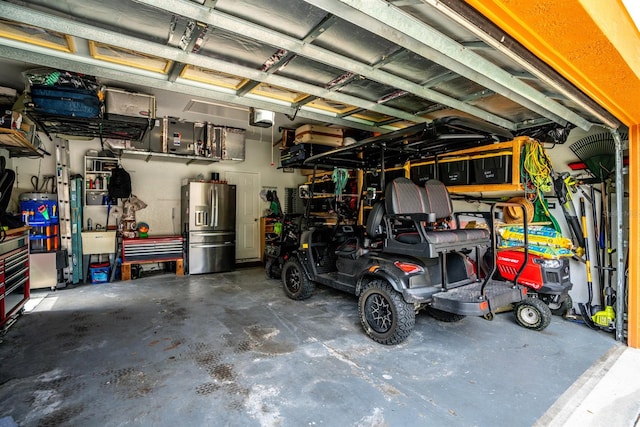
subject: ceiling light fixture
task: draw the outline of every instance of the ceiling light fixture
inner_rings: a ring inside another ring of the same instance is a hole
[[[274,122],[275,112],[261,109],[250,108],[249,117],[249,124],[252,126],[267,128],[272,126]]]

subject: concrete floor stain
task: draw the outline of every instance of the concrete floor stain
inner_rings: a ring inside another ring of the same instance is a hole
[[[72,406],[67,406],[60,409],[56,410],[42,418],[38,423],[38,427],[54,427],[68,425],[71,420],[81,414],[84,410],[84,405],[74,405]]]
[[[223,364],[213,367],[213,377],[220,381],[232,381],[236,379],[236,376],[233,370],[233,365],[229,364]]]
[[[174,340],[169,346],[164,348],[163,350],[166,351],[172,350],[177,348],[183,343],[179,340]]]
[[[208,395],[213,393],[219,390],[220,389],[220,385],[219,384],[210,382],[211,383],[206,383],[198,385],[196,388],[196,393],[200,395]]]

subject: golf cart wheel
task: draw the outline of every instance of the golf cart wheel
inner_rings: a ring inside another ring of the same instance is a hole
[[[282,279],[286,295],[290,298],[296,300],[303,300],[309,298],[312,294],[314,290],[314,284],[307,277],[299,261],[294,258],[290,258],[284,265],[282,273]]]
[[[269,258],[266,263],[265,266],[265,271],[267,278],[272,279],[281,279],[280,275],[276,274],[275,270],[275,266],[277,259],[275,258]]]
[[[551,314],[561,316],[563,317],[570,313],[573,306],[573,302],[571,296],[567,294],[564,300],[559,304],[550,304],[549,307],[551,310]]]
[[[448,312],[431,307],[427,307],[426,312],[431,316],[437,320],[444,322],[448,322],[450,323],[459,321],[465,318],[467,316]]]
[[[415,324],[415,312],[412,304],[405,302],[401,295],[383,280],[374,280],[365,286],[359,297],[358,306],[360,320],[366,334],[376,342],[387,345],[397,344],[403,341],[410,335]]]
[[[552,316],[551,311],[547,305],[542,301],[536,298],[526,298],[525,300],[517,304],[515,308],[516,321],[521,326],[528,329],[539,331],[544,330],[550,323]]]

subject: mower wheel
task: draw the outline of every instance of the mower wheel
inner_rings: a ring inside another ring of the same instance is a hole
[[[525,328],[538,331],[544,330],[550,323],[552,316],[551,311],[545,303],[539,299],[529,297],[516,305],[515,310],[516,320],[519,325]]]
[[[467,316],[448,312],[431,307],[427,307],[426,311],[429,315],[437,320],[450,323],[457,322],[465,318]]]
[[[551,313],[554,315],[562,316],[563,317],[570,313],[573,306],[573,302],[571,296],[567,294],[564,300],[559,304],[550,305]]]
[[[387,345],[397,344],[405,340],[411,333],[415,324],[415,312],[412,304],[405,302],[401,294],[394,289],[389,284],[382,280],[373,280],[364,287],[359,297],[358,308],[360,320],[366,334],[376,342]]]
[[[291,258],[283,265],[282,276],[283,285],[286,295],[290,298],[296,300],[303,300],[309,298],[312,294],[315,287],[313,282],[308,279],[299,261],[295,258]]]

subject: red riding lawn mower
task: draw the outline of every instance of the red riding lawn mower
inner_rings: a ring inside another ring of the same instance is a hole
[[[572,310],[573,302],[569,292],[573,287],[570,276],[570,256],[545,256],[535,252],[536,245],[529,246],[525,267],[517,278],[517,283],[528,288],[528,295],[534,294],[550,308],[552,314],[564,316]],[[515,248],[511,249],[503,247],[497,251],[495,279],[502,279],[515,282],[519,269],[525,261],[525,254],[522,249]],[[492,270],[493,256],[493,248],[488,248],[483,257],[480,267],[479,277],[484,277]],[[476,213],[463,213],[462,216],[467,216],[476,221],[482,218],[481,222],[487,222],[491,220],[487,216]]]
[[[548,259],[536,254],[528,254],[526,266],[518,278],[517,283],[529,288],[529,295],[536,293],[539,299],[549,306],[553,314],[563,316],[570,312],[574,303],[568,293],[571,288],[569,257]],[[499,250],[497,257],[497,274],[506,280],[515,281],[517,273],[524,261],[524,253],[519,250]],[[485,255],[485,264],[491,267],[492,257],[488,249],[489,256]]]

